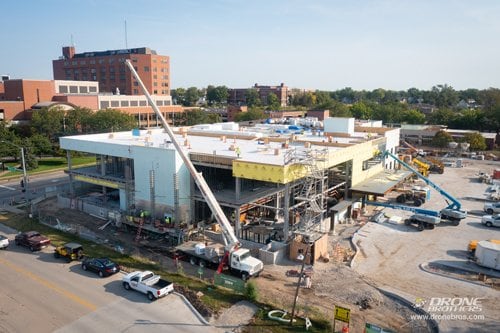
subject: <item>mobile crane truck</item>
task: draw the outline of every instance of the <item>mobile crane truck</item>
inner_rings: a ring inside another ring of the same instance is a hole
[[[251,256],[249,250],[241,248],[241,244],[237,238],[231,225],[201,173],[198,172],[189,158],[177,141],[173,132],[147,90],[129,59],[125,63],[137,81],[148,101],[174,146],[176,151],[180,156],[206,201],[221,229],[225,248],[223,256],[217,258],[218,266],[217,273],[220,274],[225,268],[229,268],[232,273],[239,274],[243,280],[253,276],[257,276],[263,269],[263,263],[258,259]],[[195,252],[196,256],[206,256],[199,251],[199,254]],[[204,263],[209,263],[208,258],[204,258]],[[185,251],[186,254],[193,255],[191,251]]]
[[[428,178],[424,176],[408,164],[400,159],[396,156],[388,151],[381,154],[383,158],[391,157],[409,170],[428,185],[435,189],[439,193],[446,198],[448,205],[447,207],[439,211],[430,210],[389,203],[385,203],[381,202],[364,200],[364,203],[369,205],[380,206],[396,209],[410,211],[416,213],[406,220],[405,219],[405,224],[410,225],[415,224],[420,232],[425,229],[434,229],[435,226],[444,220],[450,221],[455,226],[459,225],[461,220],[467,217],[467,212],[461,209],[461,203],[454,197]]]

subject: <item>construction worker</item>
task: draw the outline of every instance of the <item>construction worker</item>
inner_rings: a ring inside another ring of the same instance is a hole
[[[238,158],[240,157],[241,151],[239,147],[236,147],[235,150],[236,153]]]

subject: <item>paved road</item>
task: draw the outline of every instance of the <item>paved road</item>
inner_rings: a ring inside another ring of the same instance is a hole
[[[40,196],[43,196],[46,192],[50,192],[54,191],[58,188],[65,187],[69,182],[68,176],[61,171],[57,172],[47,173],[29,176],[29,198],[32,200]],[[13,178],[10,180],[0,180],[0,206],[4,204],[10,204],[12,200],[18,202],[26,198],[26,193],[21,192],[20,181],[23,178],[21,173],[18,178]]]
[[[149,302],[145,295],[124,290],[120,284],[120,274],[103,279],[89,272],[83,272],[77,262],[69,264],[54,258],[50,247],[41,252],[32,253],[27,249],[11,244],[8,250],[0,252],[0,332],[35,332],[39,333],[56,331],[65,332],[114,332],[118,331],[137,332],[157,331],[180,332],[218,332],[216,328],[202,325],[200,321],[178,296],[170,295],[155,302]],[[0,233],[8,236],[13,239],[14,233],[0,224]]]
[[[441,224],[433,230],[416,231],[415,227],[400,225],[370,223],[361,229],[354,240],[361,250],[356,259],[355,269],[360,273],[376,281],[378,285],[387,286],[413,296],[429,300],[434,297],[476,297],[483,298],[482,303],[483,309],[479,314],[486,316],[484,320],[438,320],[442,332],[498,332],[500,328],[500,292],[490,288],[428,273],[420,269],[419,265],[424,262],[443,261],[467,261],[466,247],[471,239],[500,239],[500,228],[487,228],[480,223],[484,201],[467,199],[471,198],[482,198],[487,186],[476,181],[474,175],[481,167],[471,166],[461,169],[447,168],[444,175],[432,175],[431,179],[460,199],[465,209],[472,213],[458,226]],[[442,209],[447,203],[433,190],[431,201],[425,204],[424,208]],[[400,210],[385,209],[386,214],[406,216],[411,214]],[[469,315],[470,313],[457,313],[452,314]],[[450,314],[444,312],[436,314]]]

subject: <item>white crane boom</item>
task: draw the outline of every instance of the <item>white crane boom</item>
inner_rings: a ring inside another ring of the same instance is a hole
[[[225,245],[231,250],[240,245],[238,240],[231,225],[201,173],[197,171],[188,156],[177,142],[174,134],[149,93],[143,83],[130,61],[126,60],[126,64],[135,78],[138,82],[150,105],[153,109],[156,115],[160,120],[162,125],[172,142],[176,150],[179,154],[201,192],[208,205],[220,226],[222,230]]]

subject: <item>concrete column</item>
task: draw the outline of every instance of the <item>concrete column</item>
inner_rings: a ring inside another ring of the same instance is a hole
[[[241,178],[237,177],[235,179],[235,199],[238,200],[240,199],[241,191]]]
[[[105,155],[101,155],[100,166],[100,168],[101,176],[105,176],[106,172],[106,168],[105,159],[104,160]],[[104,199],[106,199],[106,192],[107,194],[106,187],[104,186],[102,186],[102,194],[104,195]]]
[[[234,212],[235,216],[235,222],[234,220],[235,228],[235,233],[237,238],[241,238],[240,235],[240,207],[238,206],[235,210]]]
[[[285,184],[284,195],[284,227],[283,231],[284,237],[284,241],[286,241],[289,237],[289,226],[290,220],[289,222],[290,198],[290,186],[287,182],[287,184]]]
[[[73,198],[74,198],[75,194],[74,187],[74,178],[72,172],[72,161],[70,152],[68,149],[67,153],[66,151],[68,164],[69,178],[69,187],[70,197]]]

